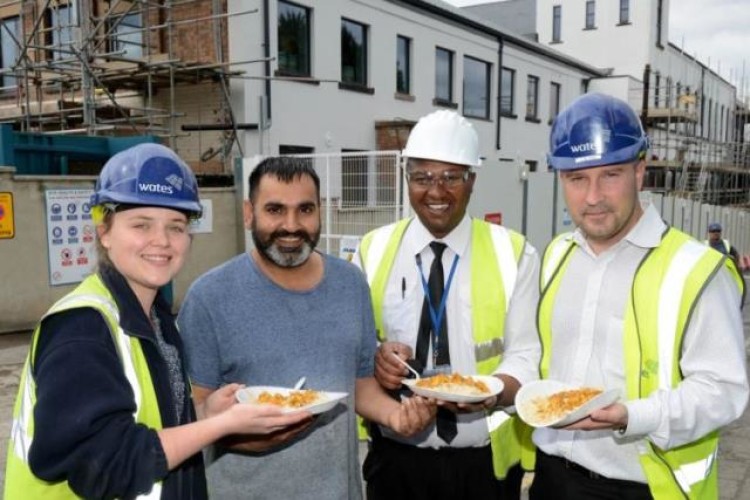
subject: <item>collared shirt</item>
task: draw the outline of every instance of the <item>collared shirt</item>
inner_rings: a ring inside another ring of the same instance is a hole
[[[416,217],[409,225],[403,237],[388,279],[383,300],[383,324],[388,340],[404,343],[415,351],[424,293],[416,256],[421,255],[423,278],[427,279],[434,255],[428,244],[437,240]],[[518,277],[506,318],[503,361],[496,372],[511,375],[522,383],[537,379],[540,350],[535,318],[538,296],[539,259],[536,251],[530,244],[526,243],[519,265]],[[454,259],[458,255],[455,274],[446,299],[447,328],[452,372],[473,375],[476,371],[471,311],[471,219],[467,215],[451,233],[439,240],[447,245],[442,257],[446,282]],[[490,441],[484,412],[458,414],[458,436],[451,442],[451,447],[485,446]],[[434,425],[409,440],[383,428],[383,434],[393,439],[422,447],[440,448],[447,445],[437,436]],[[432,367],[431,350],[428,356],[428,369]],[[360,258],[356,255],[352,262],[359,263]]]
[[[735,282],[724,267],[709,282],[697,303],[684,336],[680,365],[684,380],[673,390],[657,390],[646,398],[625,402],[629,420],[625,434],[620,436],[610,431],[572,431],[544,428],[534,431],[533,440],[546,453],[566,458],[607,477],[646,482],[638,457],[638,450],[647,440],[665,450],[691,442],[739,417],[748,399],[743,330],[740,308],[741,298]],[[566,382],[576,386],[595,386],[620,390],[624,401],[626,393],[623,342],[624,317],[634,275],[641,260],[650,249],[658,246],[666,226],[655,209],[649,206],[635,227],[621,241],[598,255],[593,253],[579,229],[572,234],[576,245],[557,294],[552,316],[552,354],[548,378]]]

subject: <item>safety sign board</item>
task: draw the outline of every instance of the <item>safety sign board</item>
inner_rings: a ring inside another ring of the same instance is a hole
[[[89,202],[93,189],[58,189],[45,191],[46,205],[46,218],[50,284],[54,286],[80,282],[94,271],[96,265],[95,230]]]
[[[13,193],[9,192],[0,192],[0,239],[12,239],[15,235],[14,219],[13,202]]]

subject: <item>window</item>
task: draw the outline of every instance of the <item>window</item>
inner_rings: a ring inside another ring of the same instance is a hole
[[[595,29],[595,0],[587,0],[585,6],[585,29]]]
[[[279,145],[279,155],[290,155],[313,154],[315,149],[313,147],[294,145]]]
[[[514,110],[514,99],[515,77],[515,70],[503,67],[501,71],[501,85],[500,108],[500,114],[504,116],[515,117]]]
[[[620,0],[619,9],[619,24],[630,24],[630,10],[629,8],[630,4],[629,0]]]
[[[143,34],[142,30],[142,18],[140,14],[129,14],[116,17],[110,24],[110,30],[112,43],[111,48],[112,51],[123,52],[123,57],[136,58],[140,58],[143,52],[142,47]]]
[[[278,70],[280,74],[294,76],[310,76],[310,9],[280,0],[278,4]]]
[[[314,154],[314,149],[313,147],[294,145],[279,145],[279,155],[283,156],[296,155],[310,155]],[[314,168],[314,158],[302,158],[301,162],[302,160],[310,168]]]
[[[343,156],[341,161],[342,173],[342,208],[348,208],[368,205],[368,188],[369,184],[368,179],[368,158],[366,154],[354,155]],[[359,152],[359,150],[347,149],[342,149],[342,153],[348,153]]]
[[[663,48],[662,39],[662,32],[663,10],[663,0],[658,0],[657,4],[656,23],[656,45],[661,48]]]
[[[526,160],[525,163],[529,172],[537,172],[538,165],[538,161],[534,160]]]
[[[560,109],[560,105],[561,85],[555,82],[551,82],[550,85],[550,111],[549,109],[550,123],[559,113]]]
[[[453,103],[453,53],[448,50],[440,48],[436,48],[436,79],[435,100],[440,103]]]
[[[0,68],[4,69],[8,69],[13,67],[19,54],[18,40],[19,32],[19,16],[0,19]],[[12,87],[16,85],[16,77],[7,74],[0,75],[0,87]]]
[[[463,101],[463,113],[465,116],[488,119],[490,115],[490,84],[491,64],[465,55],[464,60]]]
[[[655,73],[654,94],[654,106],[658,108],[660,104],[660,92],[661,78],[659,73]]]
[[[561,42],[561,15],[562,5],[554,5],[553,8],[553,17],[552,38],[552,42]]]
[[[68,5],[59,5],[48,10],[48,19],[51,32],[51,46],[52,44],[51,58],[56,60],[61,59],[67,59],[75,57],[71,50],[74,38],[73,27],[74,29],[74,13],[72,8]]]
[[[526,114],[526,119],[534,121],[538,119],[538,101],[539,79],[538,77],[532,75],[528,75],[527,82]]]
[[[410,94],[410,80],[411,66],[410,61],[411,39],[403,36],[397,36],[396,79],[396,89],[398,93],[405,94]]]
[[[341,32],[341,80],[345,83],[357,86],[367,87],[367,26],[357,22],[345,19],[342,19]]]

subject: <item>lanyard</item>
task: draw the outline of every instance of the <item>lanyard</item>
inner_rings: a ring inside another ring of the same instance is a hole
[[[444,286],[443,296],[439,305],[438,311],[435,311],[433,305],[427,280],[425,279],[423,271],[421,255],[417,254],[416,258],[424,293],[428,300],[427,301],[432,324],[433,337],[433,358],[437,356],[440,328],[445,312],[448,293],[451,286],[454,275],[456,269],[459,256],[455,255],[451,266],[447,282]]]

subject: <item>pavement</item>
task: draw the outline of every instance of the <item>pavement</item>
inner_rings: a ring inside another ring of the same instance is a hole
[[[741,417],[722,431],[719,452],[719,468],[720,500],[750,500],[750,405]],[[9,334],[0,334],[0,491],[3,491],[6,458],[7,438],[10,433],[13,406],[21,372],[27,351],[30,338],[30,332]],[[750,305],[743,310],[746,355],[750,358]],[[526,487],[531,478],[527,476],[525,480]],[[360,447],[362,453],[365,447]]]

